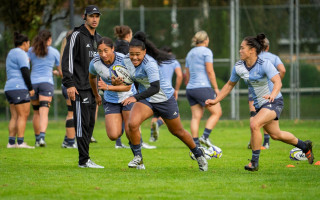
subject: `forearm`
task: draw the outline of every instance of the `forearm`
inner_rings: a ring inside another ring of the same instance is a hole
[[[119,86],[108,85],[108,86],[107,90],[111,91],[120,92],[125,92],[130,90],[131,89],[131,85],[117,85]]]
[[[220,92],[217,96],[215,100],[215,101],[219,102],[225,98],[231,91],[232,90],[236,83],[235,83],[228,81],[223,87]]]
[[[270,95],[274,97],[276,97],[279,93],[281,89],[282,85],[282,82],[280,81],[276,81],[275,83],[274,81],[274,86],[272,91]]]
[[[160,81],[156,81],[151,83],[150,82],[150,87],[145,91],[141,93],[134,95],[135,99],[138,101],[142,99],[144,99],[154,95],[155,94],[159,92],[160,88]]]
[[[22,76],[26,85],[28,89],[28,91],[31,91],[33,89],[32,86],[31,80],[30,77],[30,72],[28,68],[27,67],[23,67],[19,70],[21,70]]]
[[[177,76],[176,79],[175,90],[179,91],[177,90],[179,90],[182,83],[183,77],[181,76]]]
[[[96,76],[94,76],[91,74],[89,74],[89,82],[93,92],[94,96],[98,96],[99,94],[97,84],[97,80]]]

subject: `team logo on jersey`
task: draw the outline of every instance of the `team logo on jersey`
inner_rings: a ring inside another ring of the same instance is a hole
[[[90,44],[87,44],[86,47],[90,48]]]

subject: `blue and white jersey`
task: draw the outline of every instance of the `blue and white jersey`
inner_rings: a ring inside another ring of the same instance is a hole
[[[160,91],[157,93],[150,97],[146,98],[147,101],[151,103],[158,103],[166,101],[173,95],[174,91],[172,87],[169,82],[168,82],[163,78],[163,74],[159,71],[159,67],[155,59],[150,56],[147,53],[139,66],[135,67],[132,63],[129,57],[129,55],[125,56],[124,61],[125,66],[127,67],[131,77],[134,81],[139,83],[138,89],[139,93],[146,91],[150,86],[150,83],[161,80],[160,81]]]
[[[124,55],[120,53],[116,52],[114,52],[115,56],[114,62],[110,65],[105,64],[102,60],[99,55],[96,55],[91,61],[89,65],[89,73],[93,74],[94,75],[99,75],[106,84],[111,85],[112,85],[111,81],[112,73],[112,67],[115,65],[124,65],[123,62]],[[131,88],[132,89],[126,92],[118,92],[106,90],[104,92],[104,98],[107,102],[114,103],[120,103],[127,98],[134,95],[136,92],[134,85],[135,84],[132,84]]]
[[[23,50],[20,48],[14,48],[13,50],[12,48],[8,54],[6,61],[6,70],[7,80],[4,89],[4,91],[15,90],[19,90],[26,89],[27,91],[27,87],[25,83],[21,72],[21,68],[26,67],[30,69],[29,59],[27,53]]]
[[[268,102],[268,100],[262,97],[271,93],[273,89],[273,84],[270,79],[279,74],[279,73],[275,68],[270,61],[266,59],[262,59],[258,57],[256,63],[250,68],[247,67],[244,61],[241,60],[236,63],[231,74],[230,81],[233,82],[238,82],[241,77],[248,86],[249,91],[252,95],[254,102],[255,108],[259,108],[264,104]],[[276,98],[277,99],[283,96],[282,95],[280,91]]]
[[[45,82],[49,83],[53,85],[53,75],[52,71],[55,66],[59,66],[60,60],[60,54],[58,50],[50,46],[48,46],[48,54],[43,57],[37,57],[33,51],[33,47],[29,48],[28,55],[30,59],[32,67],[31,74],[31,80],[32,84],[36,84]]]
[[[266,51],[262,52],[259,55],[259,56],[261,59],[265,59],[269,60],[277,69],[277,67],[279,64],[283,64],[280,58],[276,55],[269,52],[264,52]]]
[[[174,72],[176,68],[181,68],[181,67],[180,63],[176,60],[172,60],[174,61],[166,62],[162,63],[159,68],[161,73],[162,73],[164,79],[170,83],[171,86],[172,84],[172,79]]]
[[[191,89],[198,88],[211,87],[211,83],[207,74],[206,67],[206,63],[213,63],[213,55],[212,51],[208,48],[203,46],[198,46],[200,47],[195,47],[191,49],[187,55],[186,60],[186,67],[189,68],[190,76],[189,82],[188,83],[186,89]]]

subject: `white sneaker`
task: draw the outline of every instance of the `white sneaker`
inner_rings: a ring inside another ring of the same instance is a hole
[[[46,147],[46,143],[44,139],[42,138],[40,138],[39,142],[39,146],[42,147]]]
[[[198,163],[199,167],[199,170],[202,171],[207,171],[208,169],[208,163],[205,157],[203,156],[205,155],[201,156],[197,158],[196,159]]]
[[[115,148],[118,149],[128,149],[129,147],[123,144],[119,145],[115,144]]]
[[[145,167],[143,163],[143,159],[138,155],[134,157],[133,160],[128,163],[128,167],[131,168],[141,169],[145,169]]]
[[[27,145],[26,141],[25,143],[24,141],[23,143],[19,145],[20,144],[17,144],[17,148],[21,148],[34,149],[35,147]]]
[[[61,146],[63,148],[72,148],[77,149],[77,144],[75,143],[72,145],[69,144],[65,141],[64,140]]]
[[[156,147],[157,146],[153,146],[143,142],[141,145],[142,148],[147,149],[155,149]]]
[[[152,124],[153,134],[152,135],[154,139],[154,141],[157,141],[159,136],[159,127],[157,122],[153,122]]]
[[[81,168],[104,168],[104,166],[101,166],[96,164],[92,161],[89,159],[86,163],[82,165],[77,165]]]
[[[17,148],[17,144],[16,143],[12,145],[9,143],[7,144],[7,148]]]
[[[214,146],[211,142],[209,138],[205,139],[204,136],[201,136],[199,139],[200,143],[201,143],[207,146],[208,147]]]
[[[90,143],[97,143],[97,140],[92,136],[90,140]]]

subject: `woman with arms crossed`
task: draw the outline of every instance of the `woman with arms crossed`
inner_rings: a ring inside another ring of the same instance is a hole
[[[229,81],[224,86],[218,95],[216,99],[208,99],[205,104],[209,106],[215,105],[227,96],[239,80],[241,77],[248,86],[249,90],[253,95],[254,104],[257,114],[250,119],[251,138],[252,154],[252,158],[250,163],[244,167],[246,170],[253,171],[257,171],[259,167],[259,160],[262,137],[260,133],[260,128],[264,128],[270,135],[272,139],[281,141],[285,143],[290,144],[301,149],[306,155],[310,164],[312,164],[314,159],[312,151],[312,142],[308,140],[304,142],[297,138],[292,134],[288,132],[280,130],[279,123],[279,119],[283,106],[283,99],[280,90],[282,86],[281,77],[280,79],[279,73],[269,60],[259,58],[258,55],[263,50],[265,36],[264,34],[260,34],[255,37],[250,36],[245,38],[242,42],[240,48],[240,61],[237,62],[234,67]]]

